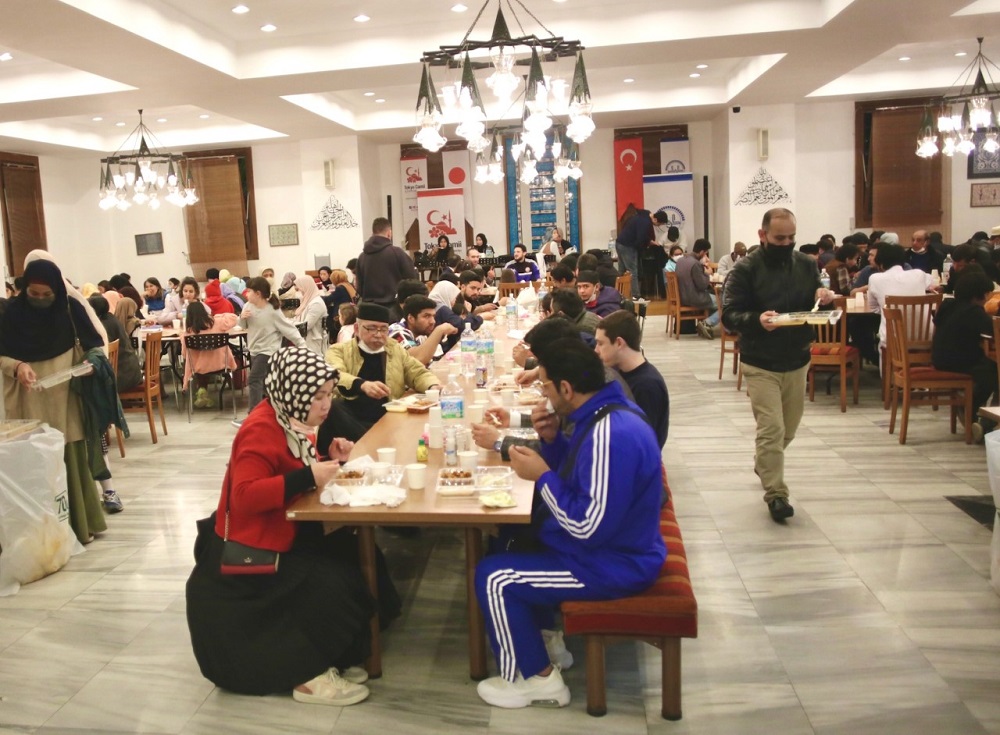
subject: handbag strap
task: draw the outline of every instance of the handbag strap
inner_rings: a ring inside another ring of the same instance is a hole
[[[225,500],[224,542],[228,541],[230,524],[230,505],[231,483],[231,478],[229,473],[230,465],[231,464],[227,463],[226,477]]]

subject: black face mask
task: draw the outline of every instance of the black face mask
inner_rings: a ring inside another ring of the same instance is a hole
[[[55,301],[55,295],[52,296],[41,298],[26,297],[30,307],[37,309],[46,309],[52,306]]]
[[[765,242],[762,245],[762,249],[765,260],[770,264],[781,265],[787,264],[791,261],[793,252],[795,248],[794,242],[786,246],[781,246]]]

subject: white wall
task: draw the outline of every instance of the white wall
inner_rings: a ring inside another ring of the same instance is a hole
[[[845,235],[855,230],[855,205],[854,102],[818,102],[795,106],[795,148],[797,200],[792,208],[796,215],[799,231],[798,242],[814,242],[824,233],[833,233],[838,241]]]

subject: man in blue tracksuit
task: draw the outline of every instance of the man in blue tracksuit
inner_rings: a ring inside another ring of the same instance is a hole
[[[494,706],[513,708],[536,704],[566,706],[571,698],[558,666],[572,661],[569,653],[552,636],[554,609],[564,600],[614,599],[638,593],[655,582],[667,553],[658,527],[662,492],[660,449],[655,436],[638,407],[626,398],[617,382],[606,383],[600,358],[578,339],[559,339],[537,352],[545,395],[555,413],[540,405],[533,412],[532,421],[542,443],[541,454],[524,447],[511,447],[511,463],[518,476],[535,482],[533,521],[538,550],[530,553],[506,552],[485,557],[476,570],[476,590],[501,676],[479,682],[479,696]],[[568,438],[559,429],[560,417],[574,428]]]

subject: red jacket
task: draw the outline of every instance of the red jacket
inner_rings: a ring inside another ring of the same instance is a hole
[[[264,400],[250,413],[236,435],[219,502],[215,529],[220,538],[225,534],[226,483],[231,479],[230,500],[230,538],[247,545],[283,552],[290,549],[295,538],[296,523],[285,519],[285,474],[304,468],[302,462],[294,458],[287,445],[286,437],[269,402]]]

